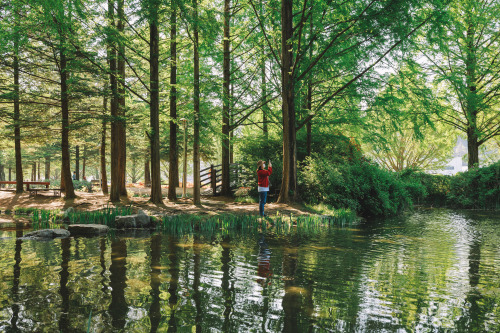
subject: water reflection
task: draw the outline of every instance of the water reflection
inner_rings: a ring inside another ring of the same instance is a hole
[[[69,275],[68,267],[69,265],[70,256],[71,238],[65,238],[61,240],[61,269],[60,274],[60,285],[59,292],[61,296],[61,313],[59,321],[59,330],[62,332],[71,332],[69,320],[69,307],[70,309],[69,299],[70,291],[68,287],[67,287]]]
[[[177,239],[171,236],[168,239],[168,257],[170,264],[169,270],[170,277],[170,281],[168,289],[169,297],[168,302],[170,310],[170,317],[168,323],[168,332],[177,332],[176,313],[178,301],[178,296],[177,292],[179,279],[179,256],[178,251],[179,249]]]
[[[97,332],[159,332],[214,331],[233,332],[260,331],[264,332],[363,331],[493,331],[500,330],[500,250],[500,231],[497,218],[473,217],[444,210],[425,211],[418,211],[409,217],[379,221],[369,221],[354,228],[334,228],[315,234],[292,233],[288,236],[274,233],[170,235],[166,234],[122,234],[118,237],[67,239],[48,242],[23,241],[18,239],[24,232],[20,229],[6,231],[13,238],[0,240],[0,332],[71,332],[86,331],[90,309],[92,328]]]
[[[151,292],[150,290],[151,300],[151,304],[149,310],[149,318],[151,323],[151,327],[150,332],[156,332],[160,323],[161,319],[160,302],[160,286],[161,282],[159,276],[161,272],[160,266],[161,256],[161,249],[162,239],[160,235],[155,235],[151,238],[150,253],[150,261],[151,265],[150,282]]]
[[[112,325],[114,328],[121,329],[125,328],[127,312],[128,312],[128,305],[125,296],[125,289],[127,286],[127,269],[126,265],[127,257],[127,245],[125,240],[121,238],[114,238],[111,243],[111,264],[109,269],[110,273],[111,301],[108,309],[112,319]]]

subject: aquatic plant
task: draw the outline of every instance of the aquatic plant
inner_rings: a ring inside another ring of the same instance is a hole
[[[71,211],[67,214],[70,224],[101,224],[106,225],[110,227],[114,227],[115,220],[116,216],[123,216],[132,214],[132,206],[116,207],[111,207],[107,206],[107,207],[101,210],[93,211],[77,211],[75,210]]]
[[[273,230],[279,233],[288,233],[294,231],[306,232],[313,231],[319,231],[328,227],[335,226],[342,226],[357,220],[357,216],[351,211],[347,209],[338,209],[334,214],[328,215],[304,215],[294,216],[291,214],[286,216],[278,212],[275,216],[261,218],[255,215],[238,215],[228,214],[204,216],[185,214],[170,216],[164,216],[161,222],[157,225],[157,229],[176,234],[189,234],[195,232],[225,232],[230,231],[249,232],[260,232],[268,230]]]

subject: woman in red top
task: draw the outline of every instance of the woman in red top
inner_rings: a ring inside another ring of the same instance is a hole
[[[265,215],[264,210],[264,206],[266,202],[267,196],[268,191],[269,193],[269,181],[268,177],[272,174],[272,165],[270,160],[268,170],[265,170],[265,161],[261,160],[257,162],[258,168],[257,172],[258,178],[259,205],[259,212],[260,216],[264,217]]]

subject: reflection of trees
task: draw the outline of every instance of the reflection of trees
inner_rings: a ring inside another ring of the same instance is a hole
[[[101,237],[99,241],[100,241],[100,265],[102,269],[100,273],[101,279],[101,283],[102,287],[101,289],[104,295],[107,295],[108,288],[106,284],[107,279],[105,275],[106,271],[105,253],[106,251],[106,239],[105,237]]]
[[[474,237],[469,248],[469,255],[468,259],[469,263],[469,268],[468,272],[469,278],[469,284],[470,288],[465,299],[465,303],[463,306],[464,313],[461,317],[457,324],[459,330],[464,331],[472,331],[480,329],[484,329],[485,313],[481,310],[480,303],[482,296],[477,288],[479,283],[480,277],[481,247],[481,243],[478,237]]]
[[[170,236],[168,242],[168,256],[170,264],[169,266],[170,280],[168,291],[169,295],[169,306],[171,310],[170,317],[168,324],[168,332],[177,332],[176,313],[176,309],[178,301],[178,297],[177,293],[179,277],[179,261],[177,241],[175,237]]]
[[[301,295],[295,287],[295,277],[297,266],[297,255],[298,247],[288,245],[284,250],[282,262],[282,273],[284,281],[284,285],[285,293],[283,297],[282,304],[284,315],[284,321],[283,332],[297,332],[299,329],[298,322],[302,299]]]
[[[62,301],[61,308],[61,313],[59,323],[59,330],[62,332],[71,332],[69,320],[69,297],[70,291],[67,286],[69,275],[68,269],[70,256],[71,238],[62,238],[61,241],[61,255],[62,259],[61,263],[60,282],[60,287],[59,292],[61,296]]]
[[[111,298],[111,302],[109,308],[109,312],[111,316],[113,328],[124,329],[126,322],[126,317],[128,310],[128,306],[125,297],[126,279],[126,274],[127,270],[126,266],[127,250],[127,245],[124,239],[116,238],[111,241],[111,264],[109,270],[111,274],[110,276]]]
[[[199,236],[195,235],[193,238],[193,265],[194,263],[193,270],[193,299],[195,303],[196,314],[195,321],[196,329],[196,333],[201,332],[202,313],[201,300],[201,293],[199,289],[200,285],[201,274],[200,263],[201,261]]]
[[[224,315],[223,332],[228,332],[230,328],[230,317],[232,310],[233,312],[234,286],[230,279],[230,263],[232,259],[231,247],[230,242],[229,236],[224,236],[224,237],[221,243],[222,248],[221,259],[223,276],[221,285],[223,293],[224,307]]]
[[[151,325],[150,332],[156,332],[158,328],[161,319],[160,302],[160,289],[159,289],[161,282],[159,276],[161,272],[160,266],[161,256],[161,247],[162,239],[161,235],[158,234],[151,237],[150,252],[150,256],[151,260],[150,264],[151,268],[150,275],[150,283],[151,289],[150,294],[152,299],[149,311],[149,317]]]
[[[18,332],[17,322],[19,317],[19,285],[21,269],[20,264],[22,260],[21,255],[22,246],[23,240],[19,239],[23,234],[22,224],[17,223],[16,226],[16,234],[15,251],[14,260],[15,258],[13,284],[11,291],[12,297],[12,308],[11,327],[6,331],[11,332]]]

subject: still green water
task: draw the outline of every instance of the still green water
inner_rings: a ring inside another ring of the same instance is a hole
[[[269,232],[262,234],[171,235],[160,233],[118,233],[100,238],[73,238],[43,242],[15,239],[27,230],[0,230],[0,332],[86,332],[90,321],[90,332],[407,332],[500,332],[500,218],[497,213],[457,212],[446,210],[423,210],[396,219],[367,221],[348,227],[330,228],[318,233],[279,235]]]

